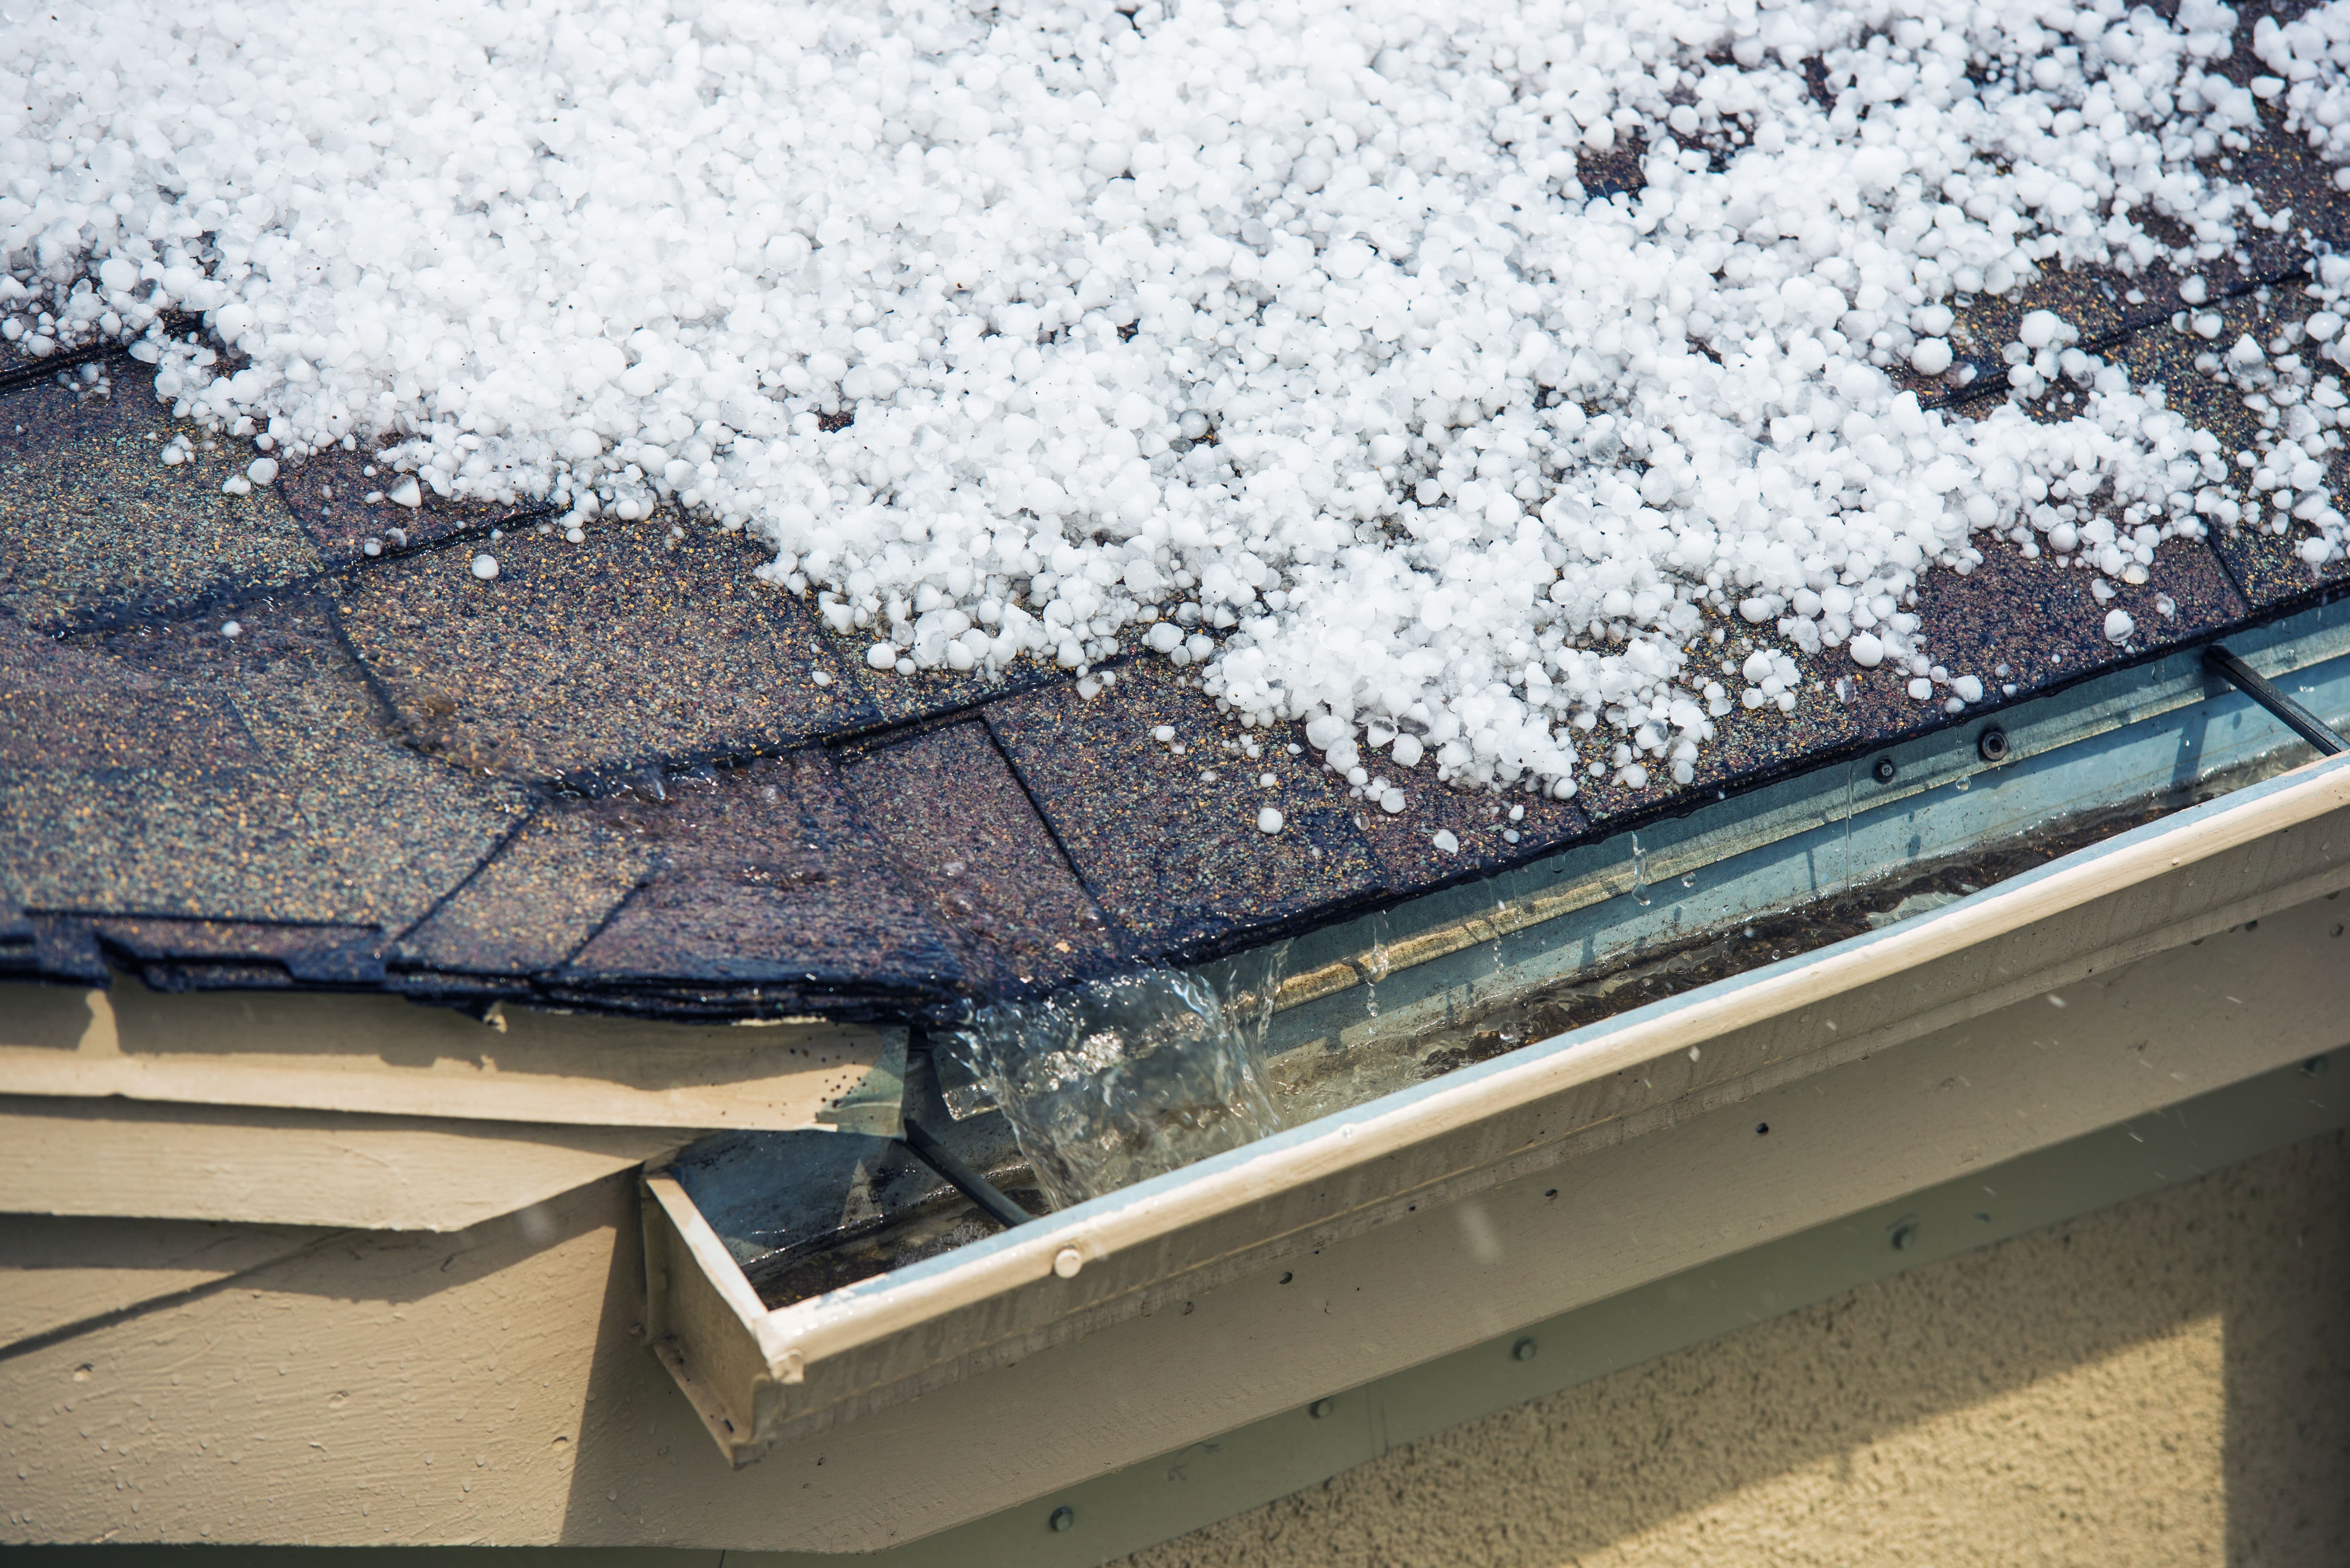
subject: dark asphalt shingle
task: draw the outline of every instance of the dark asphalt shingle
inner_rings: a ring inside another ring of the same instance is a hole
[[[421,918],[493,847],[528,806],[515,785],[454,775],[400,744],[315,597],[296,596],[240,605],[241,637],[226,639],[211,619],[133,627],[60,642],[0,621],[0,864],[13,894],[29,909],[225,920],[365,924],[398,931]]]
[[[1583,774],[1575,798],[1452,792],[1366,752],[1365,766],[1404,785],[1401,814],[1357,797],[1287,731],[1245,732],[1180,671],[1143,655],[1087,697],[1069,672],[1029,663],[1000,674],[870,670],[871,629],[825,630],[813,602],[755,577],[765,546],[673,518],[588,524],[584,544],[566,544],[530,501],[367,503],[399,482],[369,452],[322,453],[247,498],[221,490],[256,453],[172,421],[144,368],[115,356],[59,383],[1,355],[0,483],[0,971],[102,982],[109,955],[159,986],[369,984],[475,1006],[500,996],[691,1018],[825,1011],[942,1016],[969,1000],[1149,959],[1202,957],[1465,877],[1901,737],[1985,717],[2016,699],[2344,590],[2350,562],[2313,570],[2295,553],[2304,536],[2238,529],[2164,544],[2141,585],[1976,537],[1984,561],[1970,574],[1929,573],[1913,608],[1935,662],[1983,680],[1987,697],[1958,717],[1906,695],[1907,670],[1861,670],[1841,649],[1803,657],[1795,711],[1731,710],[1684,787],[1652,756],[1645,790]],[[1969,390],[1894,369],[1923,395],[1979,414],[2003,398],[2002,347],[2027,309],[2054,307],[2110,355],[2233,452],[2251,445],[2263,410],[2193,366],[2210,342],[2170,329],[2180,277],[2161,264],[2139,275],[2082,268],[1964,305],[1952,342],[1982,373]],[[2247,257],[2201,266],[2227,321],[2220,347],[2309,312],[2295,270],[2316,235],[2350,238],[2350,198],[2306,150],[2272,138],[2235,156],[2292,232],[2247,231]],[[1740,691],[1748,628],[1734,617],[1709,620],[1690,644],[1691,677]],[[1587,181],[1638,184],[1635,164],[1586,159]],[[2350,459],[2324,456],[2331,493],[2350,494]],[[161,464],[162,442],[191,433],[193,461]],[[2122,645],[2103,635],[2113,607],[2134,620]],[[1606,729],[1578,742],[1605,762],[1616,738]],[[501,569],[486,583],[470,566],[485,549]],[[1257,830],[1265,805],[1284,813],[1281,833]],[[2249,77],[2248,26],[2229,71]],[[2038,417],[2069,414],[2058,388]]]
[[[529,781],[613,774],[672,761],[743,755],[879,723],[881,718],[855,667],[843,660],[795,597],[752,575],[766,554],[737,537],[698,527],[673,537],[666,518],[644,524],[599,524],[579,545],[534,528],[370,565],[337,586],[337,606],[351,643],[390,700],[415,747],[458,768]],[[477,552],[494,556],[499,574],[485,582],[472,568]]]
[[[660,854],[641,837],[626,834],[587,802],[573,800],[545,804],[476,871],[398,944],[393,961],[401,969],[445,973],[524,977],[556,970],[585,943],[658,863]]]
[[[1112,967],[1120,959],[1104,918],[1069,865],[983,722],[965,720],[893,737],[844,753],[842,775],[863,816],[882,838],[935,919],[958,935],[987,992],[999,994],[1033,990]]]
[[[2305,320],[2318,307],[2298,280],[2217,303],[2221,329],[2214,338],[2174,330],[2167,323],[2138,337],[2116,355],[2137,380],[2161,381],[2168,394],[2168,406],[2220,441],[2220,460],[2241,486],[2253,472],[2239,464],[2238,452],[2260,451],[2263,422],[2288,417],[2267,396],[2247,392],[2197,368],[2198,358],[2227,352],[2242,336],[2251,336],[2264,349],[2272,348],[2283,326]],[[2350,559],[2338,558],[2324,567],[2312,567],[2297,555],[2310,531],[2296,522],[2282,535],[2264,527],[2213,523],[2210,525],[2210,545],[2253,611],[2274,611],[2325,593],[2350,580]],[[2350,455],[2336,444],[2324,455],[2324,486],[2337,506],[2350,497]],[[2319,357],[2319,345],[2305,342],[2293,351],[2320,373],[2341,375],[2338,366]]]
[[[109,396],[45,381],[0,397],[0,612],[41,630],[62,630],[193,613],[254,589],[297,582],[318,570],[318,555],[276,493],[265,486],[240,497],[222,491],[256,455],[247,441],[207,435],[154,401],[146,368],[117,358]],[[170,466],[160,456],[172,437],[183,434],[193,441],[190,462]]]
[[[670,778],[655,793],[627,789],[593,807],[611,831],[642,846],[654,863],[647,879],[556,977],[566,986],[623,988],[675,983],[691,996],[713,995],[713,988],[745,988],[763,1008],[857,1009],[941,1002],[967,986],[970,972],[951,935],[927,911],[858,815],[828,753],[807,748],[780,757]]]
[[[1063,684],[990,705],[987,722],[1090,891],[1117,923],[1131,953],[1154,957],[1212,952],[1245,932],[1301,925],[1377,897],[1386,888],[1343,786],[1313,752],[1291,755],[1292,730],[1247,731],[1165,661],[1145,657],[1120,669],[1116,684],[1087,697],[1076,684]],[[1284,814],[1280,832],[1260,831],[1259,814],[1269,806]],[[1253,759],[1240,748],[1244,738],[1260,747]],[[1171,742],[1153,738],[1160,726],[1172,730]]]
[[[427,547],[463,533],[484,533],[497,524],[541,515],[545,509],[528,497],[516,495],[504,501],[445,498],[420,481],[415,487],[416,504],[410,506],[390,499],[403,479],[370,448],[348,452],[335,447],[286,469],[276,489],[327,564],[341,567]]]
[[[208,988],[207,982],[234,985],[267,982],[252,978],[274,969],[276,985],[372,986],[383,981],[386,938],[378,927],[148,919],[101,919],[90,924],[102,947],[138,964],[151,988],[165,990]]]

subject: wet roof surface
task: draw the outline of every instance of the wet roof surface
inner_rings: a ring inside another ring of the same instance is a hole
[[[1150,656],[1117,662],[1107,684],[1027,666],[1001,677],[875,672],[799,598],[754,576],[755,545],[675,517],[597,524],[574,545],[522,503],[389,502],[365,452],[328,454],[243,497],[221,491],[251,453],[171,419],[140,365],[118,355],[68,369],[0,364],[0,972],[102,983],[110,964],[158,987],[366,987],[467,1005],[504,999],[676,1016],[923,1016],[1142,961],[1201,959],[1417,894],[1927,730],[1982,723],[2003,704],[2341,594],[2350,568],[2313,571],[2284,537],[2246,531],[2164,544],[2143,585],[2115,581],[1979,536],[1980,567],[1929,575],[1917,607],[1937,658],[1983,680],[1987,700],[1956,717],[1907,697],[1904,672],[1859,670],[1836,649],[1809,659],[1795,712],[1733,711],[1688,786],[1588,781],[1575,800],[1448,792],[1419,770],[1401,814],[1356,799],[1293,732],[1243,731],[1182,672]],[[2005,373],[1997,355],[2023,309],[2052,305],[2232,451],[2251,445],[2261,410],[2193,366],[2209,343],[2171,328],[2178,278],[2071,273],[1961,313],[1980,379],[1918,389],[1959,410],[1989,407]],[[2294,147],[2272,141],[2238,164],[2294,230],[2259,238],[2245,266],[2210,265],[2228,340],[2310,311],[2294,275],[2314,244],[2350,238],[2350,198]],[[2102,630],[2116,607],[2138,628],[2118,647]],[[2350,493],[2350,458],[2327,456],[2333,493]],[[189,461],[160,460],[184,433]]]

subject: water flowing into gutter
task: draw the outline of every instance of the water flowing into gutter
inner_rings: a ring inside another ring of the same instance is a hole
[[[1282,1127],[1260,1055],[1287,943],[1195,971],[1152,969],[1081,984],[1035,1001],[996,1003],[979,1012],[941,1044],[1003,1112],[1054,1209],[1065,1208],[1262,1137]]]

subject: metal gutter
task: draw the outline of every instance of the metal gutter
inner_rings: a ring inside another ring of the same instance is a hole
[[[1662,1130],[1709,1109],[1844,1065],[2098,973],[2350,886],[2350,759],[2314,764],[2136,830],[1924,916],[1652,1005],[1364,1105],[871,1281],[775,1311],[752,1310],[739,1271],[672,1181],[653,1178],[646,1217],[655,1279],[709,1276],[672,1310],[656,1285],[650,1332],[713,1400],[703,1412],[733,1462],[1150,1312],[1176,1296],[1244,1277],[1307,1241],[1320,1246],[1395,1222],[1424,1203],[1454,1203],[1489,1187]],[[2135,704],[2116,691],[2102,722],[2117,725]],[[2192,680],[2150,697],[2182,706]]]
[[[1069,1304],[1105,1277],[1158,1264],[1162,1281],[985,1365],[966,1356],[924,1395],[764,1446],[751,1474],[673,1472],[674,1503],[653,1502],[645,1540],[726,1547],[868,1552],[947,1529],[1188,1447],[1348,1390],[1809,1229],[1875,1212],[1902,1198],[2339,1048],[2350,991],[2344,901],[2322,897],[2062,984],[1822,1069],[1802,1059],[1652,1100],[1638,1111],[1556,1142],[1497,1149],[1482,1168],[1411,1187],[1410,1154],[1368,1174],[1404,1188],[1372,1222],[1315,1224],[1189,1270],[1176,1250],[1251,1234],[1263,1210],[1172,1237],[1151,1256],[1113,1257],[986,1303],[1002,1327],[1039,1296]],[[956,1355],[970,1324],[942,1320],[866,1354]]]
[[[2263,1154],[2350,1126],[2350,1050],[2334,1050],[1916,1191],[1903,1192],[1838,1219],[1506,1331],[1398,1373],[1323,1393],[1228,1432],[1042,1493],[1032,1501],[858,1560],[879,1568],[1095,1568],[1306,1488],[1459,1424],[1551,1395],[1845,1293],[2214,1173]],[[821,1568],[842,1558],[815,1552],[775,1559],[766,1568]]]
[[[2219,775],[2275,748],[2280,737],[2258,722],[2253,699],[2231,704],[2196,649],[2096,677],[2058,695],[2019,705],[1983,721],[1870,752],[1492,878],[1417,901],[1408,909],[1348,922],[1300,940],[1274,1003],[1284,1013],[1364,983],[1373,971],[1365,956],[1377,950],[1380,981],[1697,872],[1716,888],[1740,876],[1740,858],[1804,839],[1808,879],[1773,895],[1750,887],[1712,900],[1725,913],[1748,914],[1798,896],[1813,898],[1886,870],[1887,846],[1839,844],[1823,834],[2002,770],[2040,771],[2052,763],[2097,774],[2098,786],[2115,797],[2156,791],[2189,777]],[[2350,613],[2332,605],[2285,618],[2233,639],[2245,657],[2228,656],[2257,680],[2270,673],[2295,686],[2320,709],[2350,712]],[[2054,815],[2084,792],[2076,775],[1995,807],[1970,812],[1939,831],[1945,847],[2014,833],[2036,815]],[[2121,744],[2085,758],[2081,749],[2132,731],[2161,731],[2164,719],[2184,720],[2156,746]],[[1924,842],[1902,851],[1911,859],[1932,850]],[[1596,948],[1577,954],[1581,964],[1601,955]]]

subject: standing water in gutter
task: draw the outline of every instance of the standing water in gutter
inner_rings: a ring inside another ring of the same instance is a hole
[[[1198,972],[1150,970],[1082,984],[1037,1000],[992,1004],[951,1034],[947,1048],[981,1083],[1003,1114],[1055,1210],[1062,1209],[1263,1137],[1283,1125],[1267,1089],[1260,1054],[1286,943]]]

